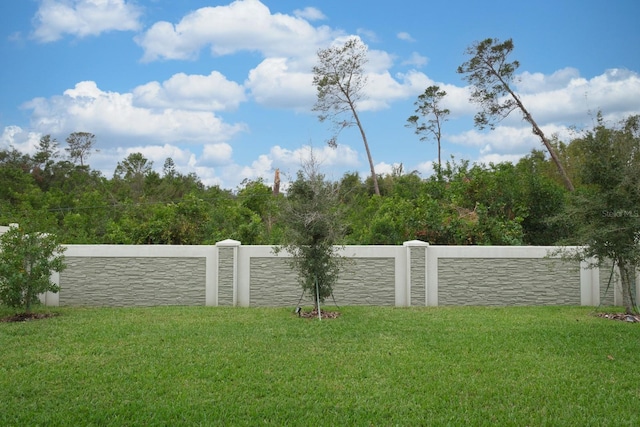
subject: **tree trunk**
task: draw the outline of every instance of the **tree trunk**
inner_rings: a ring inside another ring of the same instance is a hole
[[[632,265],[631,267],[626,260],[618,259],[616,263],[619,269],[622,289],[623,305],[625,309],[626,314],[634,315],[635,309],[635,305],[633,296],[632,292],[631,281],[631,274],[635,274],[635,269]]]
[[[574,192],[574,187],[564,168],[551,144],[526,108],[524,106],[518,97],[505,82],[500,79],[517,104],[523,114],[524,118],[533,128],[533,133],[541,138],[542,141],[556,166],[566,187],[570,192]]]
[[[352,112],[356,121],[358,127],[360,131],[363,141],[367,155],[370,167],[371,175],[373,181],[375,194],[380,196],[380,192],[376,175],[373,161],[367,140],[364,130],[359,119],[359,117],[353,105],[351,105]]]
[[[26,280],[26,285],[24,290],[25,306],[25,311],[28,315],[31,311],[32,290],[31,285],[31,273],[33,270],[33,260],[29,259],[25,264]]]

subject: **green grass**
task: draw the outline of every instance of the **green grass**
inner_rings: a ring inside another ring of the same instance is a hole
[[[409,309],[369,307],[342,307],[340,318],[322,321],[296,318],[289,309],[178,307],[53,309],[61,315],[49,319],[19,323],[0,323],[0,426],[248,425],[344,425],[377,426],[403,425],[624,426],[640,426],[640,325],[601,319],[591,315],[592,308],[568,307],[521,308],[431,308]]]

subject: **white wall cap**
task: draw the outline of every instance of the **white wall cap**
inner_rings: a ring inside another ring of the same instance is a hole
[[[227,239],[216,243],[216,246],[223,246],[227,247],[232,246],[241,246],[241,243],[242,242],[231,239]]]

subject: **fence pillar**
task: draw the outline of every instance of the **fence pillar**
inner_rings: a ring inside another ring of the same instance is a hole
[[[210,251],[207,252],[205,270],[205,306],[218,306],[218,248],[212,247]]]
[[[426,256],[429,243],[418,240],[403,242],[403,244],[406,249],[406,272],[405,295],[405,306],[412,306],[412,296],[421,297],[420,305],[427,305],[426,282],[427,267]]]
[[[218,251],[218,255],[215,261],[216,265],[214,269],[216,273],[217,291],[217,297],[218,305],[227,305],[236,306],[238,302],[238,253],[241,242],[230,239],[215,243]]]
[[[595,262],[594,259],[589,259],[580,262],[580,278],[581,300],[581,306],[598,306],[600,303],[600,292],[599,273],[600,275],[599,267],[594,267]]]

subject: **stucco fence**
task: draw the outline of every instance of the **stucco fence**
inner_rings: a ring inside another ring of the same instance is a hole
[[[472,305],[492,306],[577,305],[592,306],[621,304],[620,287],[614,273],[610,283],[611,269],[587,268],[587,264],[548,257],[556,247],[505,246],[432,246],[420,241],[411,241],[399,246],[347,246],[340,249],[347,259],[334,290],[335,303],[339,305],[422,306],[449,306]],[[67,245],[65,254],[67,269],[53,275],[52,280],[60,285],[60,292],[43,294],[40,299],[49,306],[144,306],[177,305],[234,306],[296,306],[303,295],[296,276],[287,263],[288,253],[274,254],[272,246],[243,246],[239,241],[227,240],[210,246]],[[310,298],[304,295],[303,304],[310,304]],[[640,283],[640,275],[636,275],[636,283]]]

